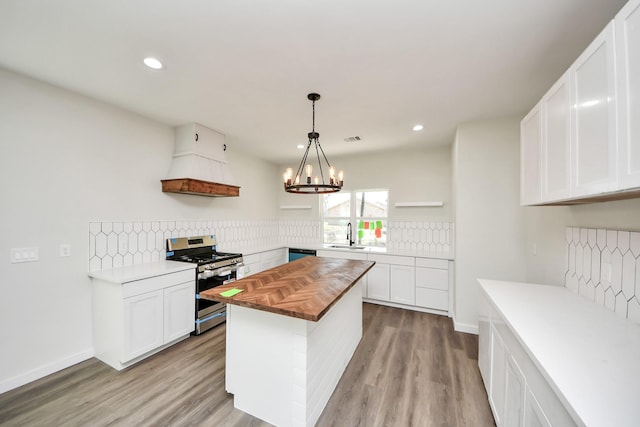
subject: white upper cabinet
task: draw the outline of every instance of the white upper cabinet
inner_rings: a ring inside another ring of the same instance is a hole
[[[541,113],[540,104],[537,104],[521,122],[521,205],[530,205],[540,203],[541,199],[541,181],[540,160],[542,129]]]
[[[615,19],[616,55],[618,94],[619,144],[618,172],[620,189],[627,189],[640,186],[640,0],[630,0],[620,11]]]
[[[542,180],[542,200],[551,201],[569,198],[570,194],[570,100],[570,89],[569,72],[566,72],[552,87],[542,99],[541,104],[543,129],[542,134],[541,168]]]
[[[570,69],[572,87],[571,100],[573,110],[572,169],[572,197],[592,195],[617,190],[617,140],[616,117],[616,94],[614,40],[614,25],[612,20],[580,56]]]

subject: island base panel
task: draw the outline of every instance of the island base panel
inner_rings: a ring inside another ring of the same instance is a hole
[[[362,286],[359,281],[338,301],[320,321],[315,322],[229,304],[227,313],[226,390],[234,395],[234,404],[236,408],[272,424],[280,426],[313,426],[321,414],[352,356],[362,336]]]

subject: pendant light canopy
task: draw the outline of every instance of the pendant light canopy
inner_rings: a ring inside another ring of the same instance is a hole
[[[312,132],[308,133],[308,143],[304,154],[295,175],[292,168],[287,168],[283,176],[284,180],[284,190],[290,193],[307,194],[318,194],[338,192],[342,189],[344,175],[341,170],[336,177],[335,170],[330,164],[319,142],[319,133],[315,132],[315,102],[320,99],[320,95],[316,93],[311,93],[306,97],[312,101]],[[313,158],[313,153],[311,159],[308,158],[309,150],[314,144],[317,162],[317,173],[313,177],[314,167],[311,162]],[[326,170],[328,182],[325,179],[325,174],[322,163],[323,159],[326,166]],[[305,178],[301,177],[304,172]]]

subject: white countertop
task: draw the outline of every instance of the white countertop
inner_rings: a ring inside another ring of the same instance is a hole
[[[560,286],[549,286],[487,280],[479,280],[481,286],[504,318],[533,361],[572,415],[576,415],[585,426],[640,426],[640,326]]]
[[[449,253],[435,252],[401,252],[389,250],[383,247],[366,247],[362,249],[334,248],[320,244],[313,244],[311,245],[293,245],[289,246],[277,245],[265,247],[235,248],[228,249],[220,247],[218,248],[222,251],[229,252],[238,252],[244,255],[250,255],[271,250],[283,248],[292,248],[316,250],[322,250],[342,252],[365,253],[370,253],[390,255],[440,259],[453,260],[453,254]]]
[[[195,265],[190,263],[162,260],[156,262],[133,265],[104,270],[88,272],[90,277],[103,280],[112,283],[121,284],[152,277],[164,275],[187,270],[195,270]]]

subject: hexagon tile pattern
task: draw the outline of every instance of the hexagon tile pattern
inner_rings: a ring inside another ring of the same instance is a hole
[[[94,271],[162,260],[166,257],[165,243],[168,238],[215,234],[217,241],[217,246],[220,251],[233,251],[245,253],[254,252],[278,246],[302,247],[322,245],[322,220],[308,220],[288,219],[286,220],[204,220],[140,221],[98,221],[89,223],[89,270]],[[453,223],[447,222],[397,221],[389,221],[388,248],[394,252],[418,255],[448,255],[453,253]]]
[[[567,227],[566,232],[567,256],[567,270],[565,276],[565,286],[571,290],[613,311],[618,314],[640,324],[640,232],[634,232],[618,230],[591,229],[572,227]]]

